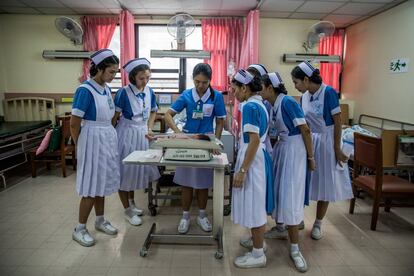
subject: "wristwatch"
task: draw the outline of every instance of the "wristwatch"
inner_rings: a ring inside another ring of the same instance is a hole
[[[244,173],[248,172],[242,167],[241,167],[239,171],[239,172]]]

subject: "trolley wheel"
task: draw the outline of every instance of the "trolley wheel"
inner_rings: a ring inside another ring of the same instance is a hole
[[[150,208],[149,206],[150,215],[152,216],[156,216],[157,214],[157,210],[155,206],[151,206]]]
[[[142,257],[146,257],[148,254],[148,250],[144,248],[143,247],[140,251],[140,256]]]
[[[225,216],[229,216],[231,212],[231,205],[229,204],[224,206],[223,215]]]
[[[223,252],[216,251],[214,257],[217,259],[222,259],[223,257]]]

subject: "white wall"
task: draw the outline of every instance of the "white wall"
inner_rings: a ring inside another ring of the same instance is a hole
[[[344,69],[342,94],[344,98],[354,101],[354,118],[356,121],[361,113],[407,122],[414,123],[414,90],[413,86],[414,76],[414,1],[408,1],[392,9],[353,26],[347,29],[347,50]],[[410,58],[409,73],[393,74],[389,73],[389,65],[391,58],[405,57]]]
[[[270,72],[278,71],[284,81],[289,94],[292,95],[300,95],[300,93],[295,89],[290,76],[290,71],[298,64],[294,63],[285,63],[281,60],[284,53],[304,53],[302,46],[303,43],[306,39],[309,27],[318,21],[312,20],[280,19],[263,18],[260,19],[259,50],[259,62],[263,64]],[[317,48],[312,51],[317,52]]]
[[[2,43],[3,63],[6,70],[6,80],[5,91],[12,93],[28,93],[32,92],[41,93],[72,93],[78,84],[77,78],[81,75],[81,60],[55,60],[43,59],[42,54],[43,50],[47,49],[52,50],[82,50],[81,46],[74,46],[69,39],[60,34],[55,27],[54,21],[57,16],[21,15],[0,15],[0,24],[2,27],[2,41],[8,43]],[[77,17],[71,16],[73,18],[78,19]]]
[[[79,84],[78,79],[81,74],[82,60],[59,60],[43,59],[42,54],[43,50],[82,50],[82,46],[74,46],[70,40],[59,33],[55,27],[54,21],[58,16],[32,15],[0,15],[0,32],[2,40],[8,43],[0,43],[0,101],[5,97],[3,92],[14,93],[73,93]],[[62,114],[67,111],[70,111],[70,104],[57,104],[57,114]],[[76,16],[69,16],[76,20],[80,19]],[[4,112],[0,109],[0,115]]]

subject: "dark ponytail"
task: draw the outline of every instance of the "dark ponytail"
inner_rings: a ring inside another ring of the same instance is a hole
[[[261,78],[254,76],[253,80],[249,83],[245,85],[251,90],[251,92],[256,94],[262,90],[262,82]],[[239,87],[242,87],[244,84],[238,81],[234,78],[232,80],[232,84],[234,84]]]
[[[315,83],[316,84],[322,84],[322,76],[321,78],[319,69],[315,69],[313,72],[311,77],[309,77],[305,74],[299,66],[295,66],[291,72],[291,76],[297,79],[299,79],[303,81],[306,78],[304,77],[308,77],[311,82]]]
[[[267,87],[271,86],[276,94],[283,94],[287,95],[288,93],[286,89],[284,84],[282,83],[281,82],[277,88],[273,87],[273,85],[268,75],[267,74],[262,76],[262,81],[264,86]]]
[[[119,64],[119,60],[117,56],[113,55],[106,58],[100,62],[97,66],[92,60],[89,72],[90,76],[91,77],[95,77],[99,70],[103,70],[103,72],[106,68],[111,66],[115,64],[117,65]]]

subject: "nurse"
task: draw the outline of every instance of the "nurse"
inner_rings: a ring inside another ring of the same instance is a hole
[[[306,120],[311,130],[313,142],[315,159],[318,168],[311,173],[310,182],[310,199],[317,202],[317,206],[316,219],[312,228],[311,237],[316,240],[322,239],[322,221],[326,213],[329,203],[353,198],[352,190],[347,162],[347,158],[341,150],[341,122],[339,101],[337,92],[331,87],[323,83],[319,70],[314,68],[309,62],[305,61],[294,68],[291,73],[292,79],[296,89],[303,94],[301,101]]]
[[[271,158],[265,149],[265,142],[269,119],[267,111],[262,98],[259,94],[262,89],[261,79],[244,70],[239,70],[236,74],[232,81],[232,88],[238,101],[243,102],[241,130],[238,153],[233,180],[232,203],[232,220],[235,224],[239,224],[251,230],[253,250],[236,258],[234,262],[235,266],[242,268],[264,267],[266,264],[266,257],[264,253],[264,243],[263,245],[265,226],[267,221],[266,196],[266,191],[268,184],[273,185],[271,176],[272,172]]]
[[[251,73],[254,77],[258,77],[261,79],[264,75],[268,73],[267,69],[261,64],[252,64],[245,70]],[[269,131],[267,135],[266,137],[265,146],[266,144],[266,149],[269,153],[270,155],[272,152],[272,147],[270,137],[273,133],[269,133],[270,132],[272,132],[272,128],[269,128]],[[270,118],[272,106],[268,101],[264,99],[263,102],[268,112]]]
[[[263,76],[264,89],[261,96],[273,105],[272,114],[272,118],[279,138],[274,147],[272,157],[273,164],[275,209],[273,213],[273,217],[276,222],[282,221],[288,226],[289,237],[291,245],[290,256],[297,270],[301,272],[307,272],[307,264],[299,249],[298,243],[299,239],[299,225],[304,218],[304,207],[307,165],[311,170],[315,170],[315,161],[313,155],[312,139],[310,130],[306,123],[303,112],[296,100],[289,96],[287,96],[287,92],[280,76],[278,73],[270,73]],[[274,231],[278,232],[276,228]]]
[[[92,61],[90,71],[90,78],[80,85],[75,93],[70,124],[71,135],[77,147],[77,168],[76,189],[81,198],[79,210],[79,222],[72,235],[73,239],[83,246],[93,246],[95,241],[86,228],[87,220],[93,206],[96,214],[95,229],[110,235],[116,235],[118,231],[111,223],[104,218],[104,197],[118,191],[120,183],[118,147],[117,133],[110,122],[115,112],[115,108],[110,89],[106,83],[110,83],[118,72],[119,60],[110,49],[102,49],[91,56]]]
[[[181,132],[174,122],[173,117],[178,113],[185,109],[187,120],[183,128],[182,132],[187,133],[215,134],[216,138],[220,139],[224,125],[224,120],[226,116],[224,101],[222,94],[211,88],[210,83],[212,75],[212,69],[208,64],[200,63],[193,68],[193,74],[194,88],[185,90],[165,114],[165,122],[176,134]],[[197,217],[197,223],[204,232],[211,232],[212,228],[211,224],[206,215],[206,208],[208,197],[208,189],[212,187],[213,183],[213,170],[201,168],[183,168],[177,167],[174,178],[174,182],[182,186],[182,201],[183,215],[178,226],[178,233],[184,234],[188,232],[190,224],[190,217],[189,212],[193,196],[193,190],[195,190],[199,209],[199,214]],[[214,130],[213,126],[214,118],[216,125]]]
[[[150,62],[145,58],[138,58],[132,60],[125,64],[123,68],[128,75],[130,84],[120,89],[115,96],[115,115],[113,119],[113,125],[116,125],[118,137],[118,146],[120,157],[120,168],[121,178],[119,194],[120,199],[124,208],[125,217],[130,224],[136,226],[142,223],[140,216],[144,212],[136,207],[134,199],[134,190],[147,188],[148,183],[158,179],[160,175],[156,166],[142,165],[123,165],[122,160],[132,152],[138,150],[143,151],[149,149],[149,142],[145,135],[151,135],[156,113],[158,109],[155,95],[152,89],[147,85],[151,75],[150,66]]]

